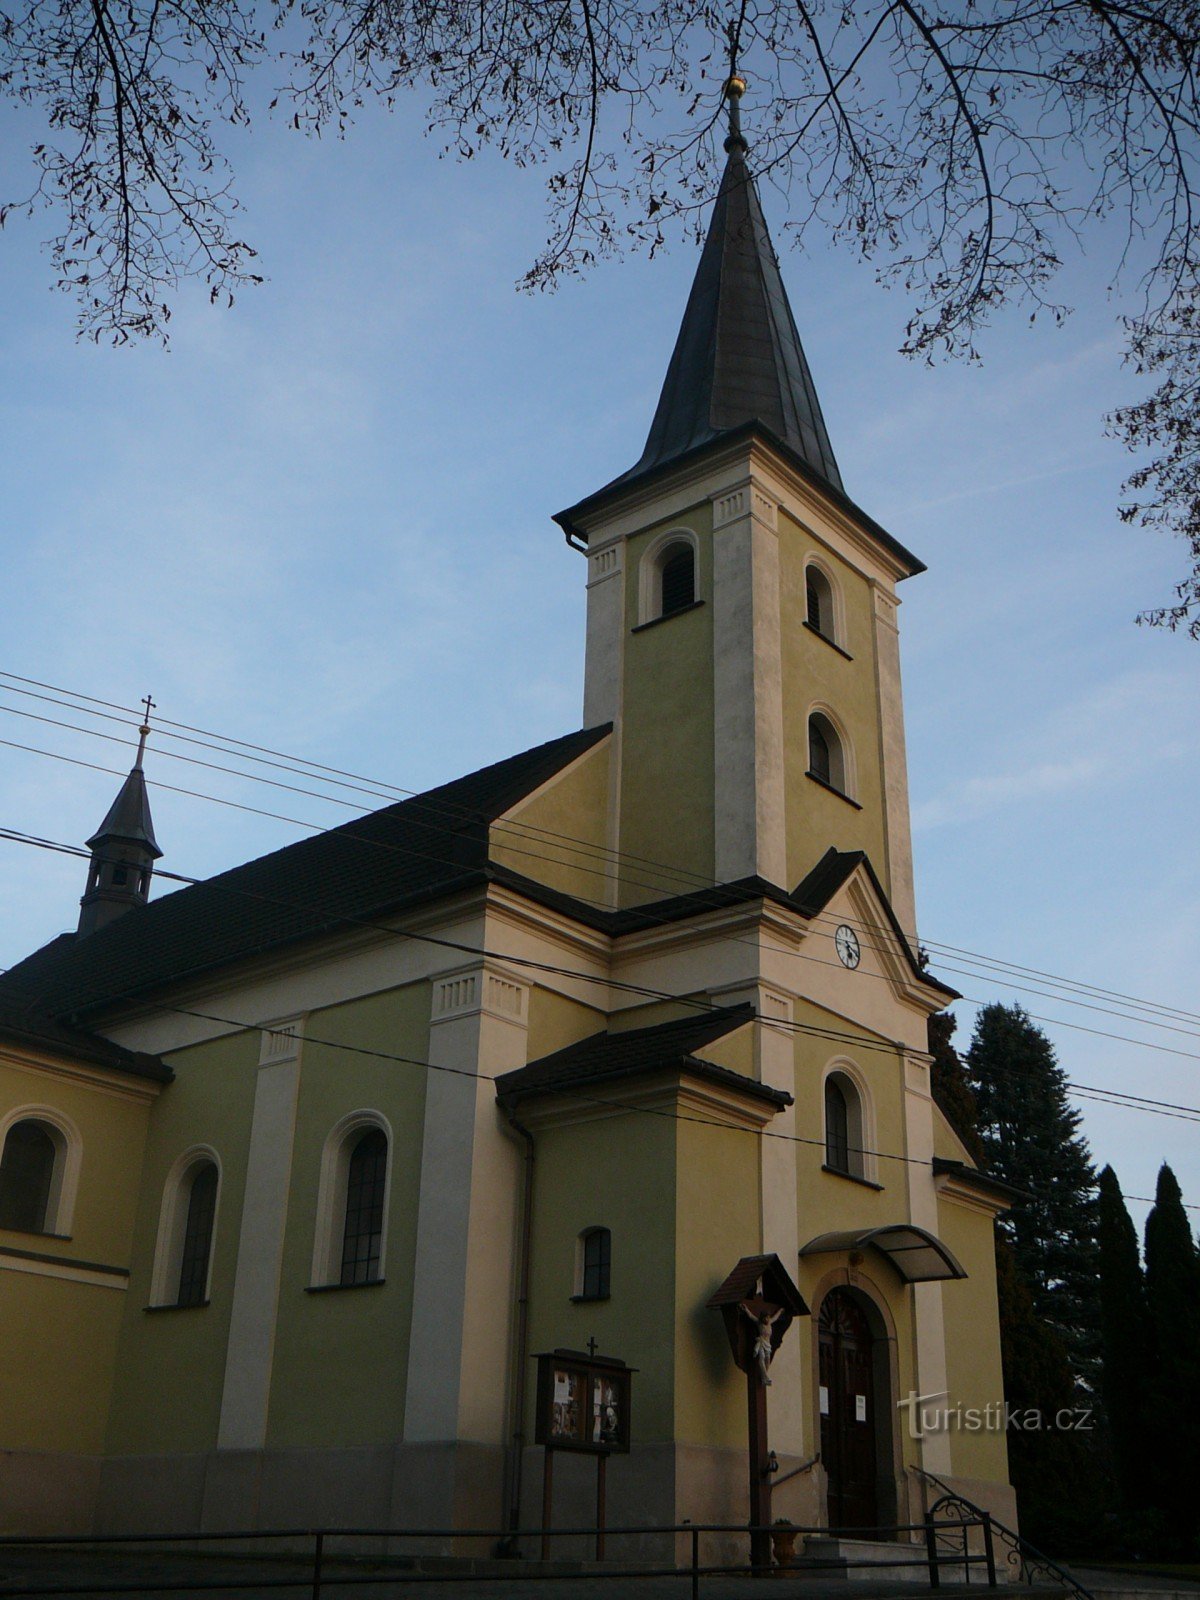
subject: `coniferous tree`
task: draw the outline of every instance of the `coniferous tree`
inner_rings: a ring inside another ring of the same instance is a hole
[[[1114,1169],[1107,1164],[1099,1175],[1098,1240],[1102,1374],[1101,1388],[1122,1506],[1131,1532],[1149,1505],[1149,1486],[1146,1475],[1148,1338],[1146,1290],[1137,1238]]]
[[[1036,1314],[1054,1331],[1066,1349],[1076,1378],[1095,1396],[1099,1375],[1099,1317],[1096,1179],[1087,1143],[1079,1131],[1080,1115],[1069,1105],[1064,1076],[1049,1040],[1020,1007],[992,1004],[981,1009],[965,1060],[969,1086],[978,1107],[979,1131],[990,1171],[1029,1196],[1015,1204],[998,1225],[1031,1292]]]
[[[966,1149],[972,1161],[979,1167],[986,1166],[986,1155],[977,1128],[977,1108],[967,1080],[966,1071],[952,1041],[958,1020],[951,1012],[945,1011],[930,1016],[928,1020],[928,1046],[932,1059],[930,1074],[933,1099]]]
[[[1145,1247],[1150,1405],[1144,1461],[1151,1478],[1155,1501],[1163,1515],[1162,1534],[1165,1553],[1194,1555],[1200,1547],[1200,1519],[1195,1496],[1195,1440],[1200,1421],[1200,1262],[1177,1180],[1165,1163],[1158,1174],[1155,1204],[1146,1222]]]
[[[1079,1397],[1070,1360],[1062,1340],[1036,1311],[1032,1292],[1006,1239],[996,1234],[996,1264],[1004,1390],[1010,1417],[1007,1438],[1010,1478],[1017,1495],[1021,1531],[1032,1544],[1048,1552],[1064,1555],[1095,1547],[1095,1536],[1103,1508],[1102,1477],[1095,1472],[1094,1434],[1057,1426],[1061,1419],[1075,1412]]]

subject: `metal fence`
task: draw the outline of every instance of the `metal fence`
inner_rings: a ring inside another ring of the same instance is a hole
[[[920,1566],[931,1590],[947,1581],[970,1584],[972,1570],[982,1568],[984,1582],[994,1589],[997,1579],[991,1517],[985,1511],[973,1516],[929,1518],[919,1523],[855,1529],[704,1523],[516,1530],[357,1528],[282,1529],[176,1534],[88,1536],[0,1535],[0,1565],[21,1551],[93,1559],[103,1568],[105,1556],[144,1565],[150,1555],[223,1557],[240,1570],[194,1577],[166,1571],[149,1578],[98,1571],[88,1581],[8,1582],[0,1569],[0,1595],[5,1600],[35,1596],[173,1594],[277,1589],[307,1590],[315,1600],[326,1590],[351,1586],[468,1583],[473,1587],[509,1581],[630,1580],[650,1578],[689,1580],[692,1600],[700,1600],[702,1579],[784,1573],[888,1575]],[[750,1539],[752,1550],[779,1537],[894,1541],[895,1555],[803,1557],[794,1562],[718,1562],[702,1559],[701,1540],[706,1536]],[[548,1541],[587,1538],[602,1554],[605,1538],[666,1539],[675,1559],[660,1563],[522,1559],[514,1553],[520,1540],[536,1541],[545,1552]],[[369,1540],[381,1546],[383,1551],[355,1555],[353,1546]],[[482,1558],[461,1554],[464,1546],[476,1541],[486,1550]],[[429,1553],[429,1546],[453,1547],[457,1554]]]

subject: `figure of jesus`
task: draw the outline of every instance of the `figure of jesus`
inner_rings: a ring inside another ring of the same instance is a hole
[[[773,1355],[772,1328],[774,1323],[782,1313],[782,1307],[776,1307],[769,1315],[763,1310],[758,1313],[753,1312],[743,1303],[739,1309],[755,1324],[755,1340],[753,1348],[753,1358],[757,1364],[762,1385],[769,1386],[772,1382],[768,1371]]]

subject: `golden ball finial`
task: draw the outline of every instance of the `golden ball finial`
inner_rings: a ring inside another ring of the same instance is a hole
[[[740,74],[734,73],[728,79],[724,87],[725,96],[734,101],[739,100],[745,92],[747,86],[746,81]]]

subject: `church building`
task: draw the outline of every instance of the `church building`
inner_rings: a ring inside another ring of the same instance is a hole
[[[637,464],[555,518],[587,579],[586,674],[582,729],[194,885],[150,898],[157,858],[143,751],[94,838],[78,924],[0,978],[0,1527],[7,1531],[164,1531],[338,1524],[422,1528],[537,1526],[543,1496],[536,1356],[592,1350],[632,1368],[627,1450],[607,1466],[612,1522],[747,1521],[747,1387],[712,1299],[738,1268],[769,1299],[764,1273],[792,1286],[799,1310],[777,1346],[760,1352],[773,1471],[770,1518],[865,1531],[919,1518],[935,1480],[1015,1523],[1003,1430],[962,1420],[1003,1400],[992,1227],[1010,1192],[976,1168],[931,1098],[926,1020],[956,996],[927,968],[916,938],[898,627],[898,585],[925,570],[844,488],[738,129],[735,78],[727,165],[656,412]],[[592,1517],[594,1461],[558,1452],[554,1515],[564,1524]]]

